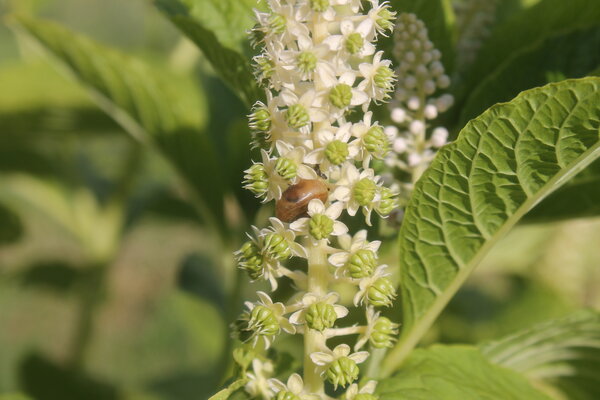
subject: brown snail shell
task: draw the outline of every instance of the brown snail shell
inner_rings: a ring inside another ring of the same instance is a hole
[[[328,197],[328,189],[326,185],[323,181],[317,179],[313,180],[308,180],[300,179],[297,184],[292,185],[283,192],[282,197],[276,204],[276,217],[284,222],[292,222],[301,217],[307,216],[308,204],[312,199],[318,199],[325,203]]]

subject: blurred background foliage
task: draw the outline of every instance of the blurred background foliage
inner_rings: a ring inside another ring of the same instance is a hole
[[[4,24],[0,24],[0,400],[135,399],[170,400],[205,399],[220,387],[229,374],[232,345],[228,326],[241,310],[243,301],[262,286],[251,284],[235,270],[232,255],[252,222],[260,226],[273,210],[261,209],[251,195],[239,189],[243,171],[250,164],[249,139],[245,117],[248,108],[218,77],[204,57],[146,0],[0,0],[1,16],[16,13],[46,17],[144,61],[152,70],[141,69],[129,78],[144,80],[147,72],[169,77],[168,88],[175,96],[186,94],[177,112],[204,135],[191,135],[182,127],[150,144],[134,139],[92,102],[86,91],[15,36]],[[484,263],[448,307],[428,337],[428,341],[477,343],[583,307],[600,309],[600,218],[524,225],[513,231]],[[498,21],[536,2],[505,1],[498,13]],[[283,359],[300,348],[292,338],[275,346]],[[385,246],[387,262],[396,263],[393,237]],[[275,295],[283,299],[291,289],[284,284]],[[211,172],[197,179],[193,171],[204,168]],[[230,47],[239,47],[239,38],[231,37]],[[177,10],[165,10],[167,2],[156,2],[167,13]]]

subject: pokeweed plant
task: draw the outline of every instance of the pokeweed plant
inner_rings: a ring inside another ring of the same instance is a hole
[[[212,399],[408,399],[548,399],[557,392],[543,389],[553,384],[572,398],[597,398],[599,314],[591,311],[541,325],[479,347],[438,345],[425,349],[415,349],[438,316],[484,256],[506,232],[532,209],[546,221],[596,213],[600,192],[588,182],[598,182],[597,159],[600,155],[600,78],[593,77],[600,62],[593,33],[600,29],[600,10],[596,0],[542,0],[509,16],[488,19],[498,24],[477,52],[467,45],[469,54],[456,54],[455,37],[464,32],[463,44],[475,27],[456,27],[449,1],[272,0],[258,4],[252,0],[156,0],[157,7],[201,49],[205,58],[249,108],[254,147],[259,148],[259,159],[246,170],[243,185],[264,202],[276,203],[267,227],[251,228],[249,240],[237,247],[236,260],[253,281],[265,280],[274,289],[292,282],[293,293],[281,299],[260,290],[233,325],[241,344],[234,352],[234,376]],[[14,24],[17,30],[44,47],[90,89],[101,106],[138,139],[156,144],[195,191],[195,201],[227,250],[241,233],[228,226],[222,199],[232,192],[220,178],[217,158],[202,132],[204,127],[161,93],[162,88],[137,62],[47,22],[20,17]],[[374,214],[386,216],[401,204],[404,209],[398,240],[399,265],[381,266],[380,243],[374,229],[356,229],[359,210],[368,226]],[[302,336],[300,366],[287,369],[271,350],[285,335]],[[562,385],[566,379],[587,383],[584,389]],[[575,49],[583,51],[577,63],[565,62]],[[344,300],[343,284],[352,287],[353,302]],[[251,27],[254,52],[243,38]],[[557,42],[562,44],[557,57],[547,55]],[[347,322],[359,310],[361,323]],[[531,354],[530,364],[524,362],[519,353]],[[400,273],[399,283],[392,279],[390,272]],[[581,171],[585,180],[570,179]]]

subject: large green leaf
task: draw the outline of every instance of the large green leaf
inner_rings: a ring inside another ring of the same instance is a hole
[[[249,4],[250,0],[214,0],[198,2],[194,2],[187,0],[154,0],[157,7],[191,40],[200,48],[216,73],[229,85],[244,102],[248,107],[262,96],[256,85],[256,81],[249,62],[249,57],[242,52],[239,44],[241,34],[253,26]]]
[[[13,25],[18,32],[31,39],[48,52],[90,91],[94,101],[136,138],[143,142],[155,145],[194,190],[206,221],[212,221],[215,227],[222,230],[224,180],[217,162],[214,148],[207,135],[203,133],[205,104],[199,91],[194,89],[194,83],[183,77],[172,75],[165,71],[153,69],[133,58],[99,44],[52,22],[19,17]]]
[[[212,32],[218,40],[223,46],[239,52],[243,52],[248,50],[249,44],[247,31],[252,28],[255,23],[255,18],[253,9],[257,7],[259,2],[255,0],[204,0],[200,1],[194,0],[155,0],[158,7],[170,14],[183,12],[206,29]]]
[[[455,18],[451,2],[450,0],[391,0],[390,3],[395,11],[399,13],[408,12],[413,13],[424,22],[428,30],[430,40],[434,43],[435,47],[442,52],[442,60],[446,69],[451,70],[454,61],[453,38],[452,28]]]
[[[524,221],[533,223],[542,222],[549,222],[564,219],[580,218],[600,215],[600,160],[597,160],[575,177],[567,184],[560,188],[535,207],[525,216]]]
[[[444,346],[438,345],[425,350],[416,350],[411,356],[402,370],[395,375],[380,382],[377,389],[381,400],[523,400],[550,400],[547,396],[534,389],[524,377],[513,371],[495,365],[486,360],[476,348],[467,346]]]
[[[478,53],[478,57],[468,74],[468,79],[459,96],[459,102],[468,94],[493,70],[518,51],[562,31],[587,27],[600,22],[600,10],[597,0],[544,0],[516,15],[497,27]]]
[[[595,311],[581,311],[567,317],[542,323],[494,342],[482,345],[481,349],[483,354],[492,362],[523,374],[532,379],[547,381],[561,390],[572,400],[590,400],[600,398],[600,321],[600,313]]]
[[[470,94],[461,112],[461,120],[458,126],[463,126],[470,120],[494,104],[509,100],[520,92],[534,87],[541,86],[554,80],[583,77],[600,65],[600,24],[586,29],[579,29],[550,37],[519,50],[502,62],[495,66]]]
[[[443,148],[418,183],[407,209],[399,237],[403,315],[403,328],[399,342],[384,361],[383,374],[390,374],[402,362],[491,247],[532,207],[600,156],[600,78],[585,78],[580,80],[569,80],[524,92],[511,102],[494,106],[479,117],[471,121],[461,132],[457,141]]]

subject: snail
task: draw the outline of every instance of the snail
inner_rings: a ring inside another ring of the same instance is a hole
[[[292,222],[301,217],[306,216],[309,202],[314,199],[318,199],[325,203],[328,197],[328,189],[326,185],[323,181],[317,179],[313,180],[308,180],[300,179],[298,183],[290,186],[283,192],[282,197],[276,204],[276,217],[284,222]]]

